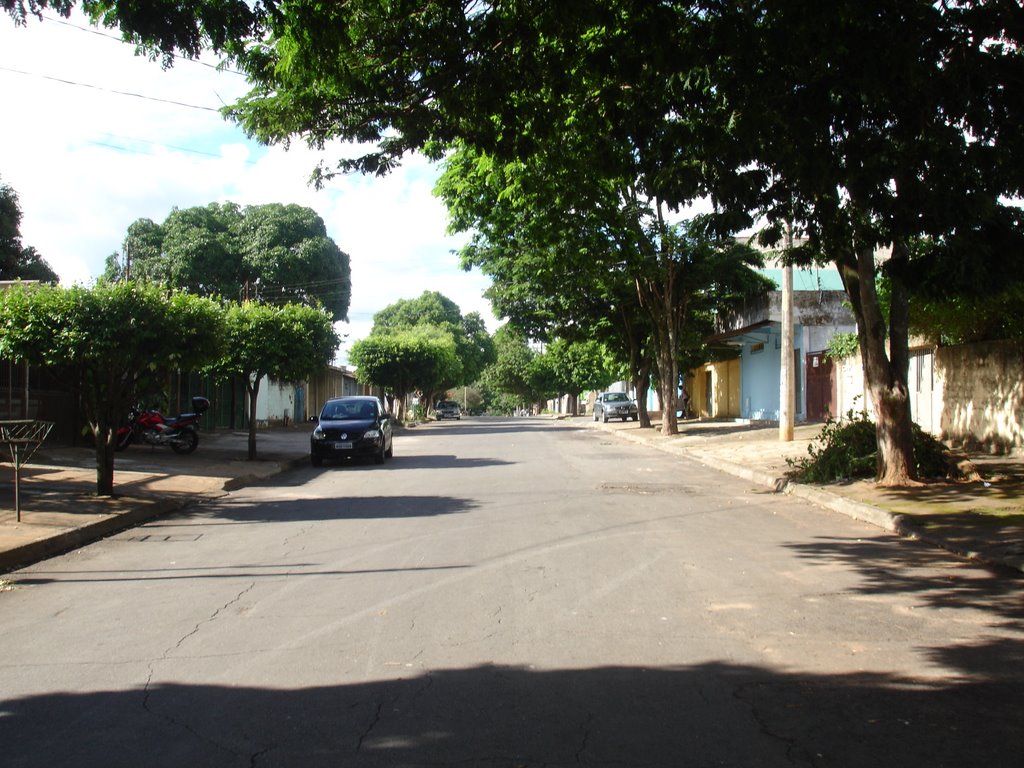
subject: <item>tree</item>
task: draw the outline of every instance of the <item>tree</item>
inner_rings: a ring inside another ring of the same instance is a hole
[[[541,402],[555,385],[549,368],[536,362],[539,354],[529,346],[525,337],[509,326],[504,326],[495,333],[496,360],[485,370],[482,379],[485,387],[494,392],[503,393],[508,396],[512,403],[511,409],[506,402],[503,407],[507,410],[514,410],[525,405]]]
[[[674,405],[681,355],[701,348],[711,319],[750,296],[768,290],[770,283],[752,272],[761,259],[754,250],[729,238],[713,237],[703,219],[677,225],[668,221],[657,196],[644,196],[639,190],[653,188],[649,177],[594,178],[572,163],[573,152],[539,151],[535,157],[503,164],[465,149],[452,157],[438,188],[453,214],[453,227],[475,232],[463,256],[493,276],[503,294],[519,300],[518,316],[536,320],[538,307],[561,309],[559,327],[567,329],[585,319],[615,328],[629,351],[630,372],[646,379],[644,347],[652,351],[658,368],[659,397],[663,405],[662,432],[677,433]]]
[[[773,225],[768,236],[777,240],[788,221],[809,235],[810,248],[791,255],[796,261],[831,260],[839,270],[856,317],[865,377],[876,413],[878,452],[877,481],[887,485],[906,485],[915,479],[907,374],[909,293],[927,284],[944,296],[975,295],[1005,285],[1007,274],[1019,275],[1024,242],[1020,211],[1005,202],[1024,188],[1024,169],[1019,162],[1024,108],[1010,84],[1024,78],[1024,27],[1018,2],[847,2],[825,6],[793,0],[777,0],[755,14],[746,6],[723,7],[708,20],[710,44],[702,51],[722,119],[716,156],[726,159],[721,200],[733,207],[744,198]],[[890,308],[886,317],[875,288],[881,272],[891,280]],[[912,243],[921,235],[930,238],[933,248],[915,253]],[[738,178],[733,168],[755,166],[757,174]],[[693,91],[679,93],[680,101],[694,98]],[[890,253],[884,260],[876,256],[880,246]]]
[[[59,283],[59,277],[37,251],[34,247],[22,245],[20,229],[22,214],[17,194],[14,189],[0,180],[0,280],[28,280],[52,283]]]
[[[245,383],[249,409],[248,460],[257,459],[256,430],[256,408],[261,381],[267,375],[283,381],[300,381],[330,363],[339,343],[330,315],[324,310],[292,303],[277,307],[251,302],[230,305],[225,314],[225,354],[208,369],[219,377],[240,376]]]
[[[496,314],[528,337],[545,343],[557,338],[580,341],[600,338],[627,365],[635,391],[647,393],[653,361],[650,342],[650,321],[643,310],[634,277],[625,269],[628,262],[636,260],[626,254],[633,241],[629,234],[620,198],[605,181],[577,201],[581,187],[563,173],[556,177],[548,173],[553,166],[539,160],[503,162],[463,146],[446,158],[436,191],[448,207],[451,230],[472,232],[472,238],[460,253],[464,267],[476,266],[494,279],[486,293]],[[645,397],[641,397],[641,426],[651,427]],[[565,189],[559,189],[559,178],[568,181]],[[623,238],[614,237],[615,230],[625,233]]]
[[[108,496],[113,494],[115,433],[140,393],[152,386],[152,381],[172,370],[189,371],[212,361],[220,352],[224,337],[223,312],[214,301],[179,292],[169,293],[155,286],[127,282],[116,284],[100,284],[95,287],[17,286],[0,294],[0,356],[66,369],[80,381],[87,419],[96,442],[97,494]]]
[[[568,394],[571,400],[570,406],[573,416],[578,414],[578,398],[581,392],[605,388],[615,380],[613,365],[607,350],[596,341],[584,341],[570,342],[560,339],[548,345],[542,356],[548,360],[554,376],[555,388],[558,394]]]
[[[118,279],[128,276],[184,288],[199,294],[242,300],[256,300],[278,305],[289,303],[323,304],[335,320],[346,318],[350,300],[350,259],[327,235],[324,221],[310,208],[295,205],[269,204],[241,208],[233,203],[212,203],[207,206],[173,210],[161,225],[144,218],[130,224],[123,246],[123,257],[108,263],[105,279]]]
[[[479,313],[473,313],[463,316],[458,306],[452,301],[438,292],[426,291],[417,299],[402,299],[374,314],[373,334],[419,328],[433,328],[440,334],[450,336],[455,348],[455,359],[452,365],[443,367],[444,377],[430,379],[422,377],[413,383],[423,394],[425,407],[429,407],[437,393],[455,386],[467,385],[477,379],[485,368],[494,358],[493,342]]]
[[[399,420],[405,419],[406,396],[417,390],[440,391],[439,382],[450,379],[459,368],[456,345],[451,335],[431,325],[414,326],[380,330],[354,343],[349,351],[349,360],[356,367],[359,380],[388,389],[392,393],[393,401],[397,401],[396,415]]]

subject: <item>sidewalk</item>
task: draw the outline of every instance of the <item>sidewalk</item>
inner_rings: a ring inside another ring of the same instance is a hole
[[[0,466],[0,573],[64,552],[191,504],[222,496],[230,491],[309,463],[309,426],[300,427],[260,430],[257,439],[257,461],[247,461],[248,432],[227,430],[201,431],[199,447],[193,454],[181,457],[167,448],[133,444],[115,456],[115,497],[96,497],[95,451],[90,447],[52,446],[44,443],[20,473],[21,523],[17,522],[14,506],[14,471],[8,456]]]
[[[114,498],[95,497],[94,450],[43,445],[21,473],[22,521],[17,523],[14,508],[13,469],[9,463],[0,464],[0,573],[58,554],[152,518],[280,474],[308,462],[309,426],[261,430],[257,439],[258,461],[247,461],[247,432],[222,430],[202,433],[198,450],[190,456],[180,456],[167,449],[133,445],[116,457]],[[680,435],[664,438],[657,429],[640,429],[635,422],[600,424],[587,416],[563,420],[571,427],[601,429],[617,437],[697,460],[715,470],[727,472],[906,536],[912,536],[982,562],[1024,571],[1024,458],[971,455],[983,478],[982,482],[942,484],[907,490],[880,489],[867,481],[816,487],[786,482],[787,458],[806,455],[807,447],[820,430],[820,425],[798,425],[793,443],[780,443],[777,428],[727,422],[683,422]]]

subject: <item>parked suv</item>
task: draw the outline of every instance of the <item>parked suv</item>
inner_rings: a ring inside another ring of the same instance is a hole
[[[629,419],[638,420],[638,409],[635,403],[623,392],[608,392],[598,396],[595,402],[593,410],[593,418],[596,422],[600,418],[602,422],[607,423],[610,418],[620,418],[623,422]]]
[[[461,419],[461,409],[458,403],[453,401],[439,401],[435,407],[435,416],[437,420],[449,418],[459,420]]]

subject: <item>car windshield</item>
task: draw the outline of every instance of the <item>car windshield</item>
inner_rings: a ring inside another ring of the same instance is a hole
[[[628,399],[625,393],[609,393],[606,398],[606,401],[611,402],[628,402]]]
[[[373,403],[355,401],[347,402],[327,403],[321,414],[321,420],[328,420],[333,421],[371,419],[375,418],[375,411]]]

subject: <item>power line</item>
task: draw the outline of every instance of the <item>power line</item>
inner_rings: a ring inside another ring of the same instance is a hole
[[[68,27],[75,30],[105,38],[123,45],[132,44],[122,37],[102,31],[94,27],[86,27],[71,23],[65,19],[47,14],[43,14],[42,18],[48,22]],[[244,73],[233,69],[186,57],[175,57],[174,61],[183,61],[213,69],[219,72],[224,72],[245,77]]]
[[[185,103],[167,99],[163,99],[143,94],[106,88],[86,83],[79,82],[53,76],[40,74],[12,68],[0,66],[0,70],[13,73],[52,81],[67,85],[82,87],[125,96],[199,110],[219,113],[219,108],[215,108]]]

